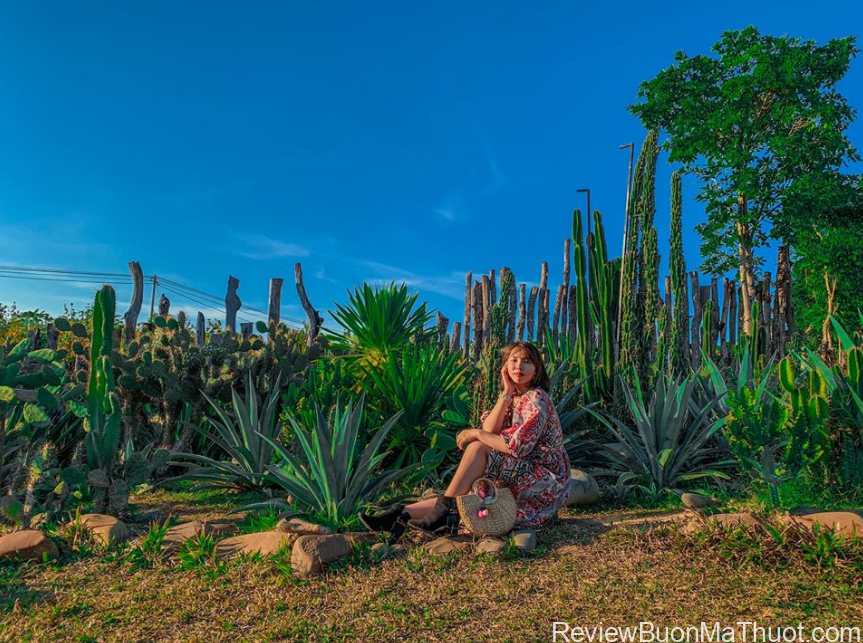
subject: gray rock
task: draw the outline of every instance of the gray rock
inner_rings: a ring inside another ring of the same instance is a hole
[[[60,555],[55,543],[38,530],[25,530],[16,532],[0,537],[0,558],[36,560],[41,562],[44,558],[55,559]]]
[[[451,553],[455,551],[465,551],[471,547],[472,541],[471,537],[461,536],[444,536],[436,539],[423,545],[423,548],[430,553],[437,555],[443,555]]]
[[[252,554],[256,553],[265,556],[277,553],[282,547],[291,545],[299,537],[295,534],[289,534],[279,531],[269,531],[242,535],[219,541],[216,546],[216,556],[222,559],[229,559],[242,554]]]
[[[567,506],[592,504],[599,500],[601,493],[598,484],[594,478],[585,472],[577,469],[571,469],[571,475],[569,485],[569,496],[566,503]]]
[[[514,546],[524,553],[531,553],[536,548],[537,542],[536,531],[529,529],[523,529],[512,532],[511,537]]]
[[[476,545],[475,552],[477,554],[486,554],[499,555],[506,549],[507,543],[503,539],[495,537],[485,537]]]
[[[792,519],[811,529],[817,524],[823,529],[829,529],[833,531],[838,535],[856,536],[863,538],[863,517],[852,511],[837,511],[833,512],[824,512],[795,517]]]
[[[681,501],[687,508],[694,509],[699,509],[709,507],[715,504],[714,500],[701,494],[695,493],[683,493],[681,496]]]
[[[129,530],[123,522],[112,516],[108,515],[91,513],[79,516],[80,524],[93,538],[98,543],[106,547],[110,547],[113,544],[119,543],[129,539],[131,535]]]
[[[320,575],[324,569],[324,564],[332,562],[347,555],[359,542],[367,542],[375,537],[375,534],[354,534],[318,535],[303,535],[299,536],[293,546],[291,561],[291,566],[294,573],[301,577],[308,577]]]
[[[276,526],[276,530],[301,535],[333,535],[333,530],[325,526],[309,522],[299,518],[286,518],[279,521]]]

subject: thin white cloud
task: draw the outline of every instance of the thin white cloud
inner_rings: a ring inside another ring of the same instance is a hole
[[[480,173],[471,172],[465,181],[457,187],[446,192],[439,206],[434,209],[435,214],[449,221],[454,221],[463,217],[469,210],[470,203],[492,196],[504,185],[506,179],[488,142],[486,136],[476,127],[482,159],[485,165],[485,170]],[[482,165],[481,161],[478,165]]]
[[[260,235],[239,235],[240,240],[249,247],[239,252],[240,255],[254,260],[267,260],[293,256],[298,257],[305,257],[310,255],[310,251],[298,244],[290,243]]]
[[[378,273],[373,277],[366,280],[367,282],[380,285],[384,285],[392,281],[406,284],[421,291],[434,292],[455,300],[464,300],[464,281],[466,272],[452,272],[447,275],[423,275],[393,266],[373,261],[359,261],[358,263]]]

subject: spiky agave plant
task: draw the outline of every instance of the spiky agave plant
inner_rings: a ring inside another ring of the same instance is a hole
[[[393,282],[389,286],[373,288],[366,283],[349,294],[350,306],[336,305],[336,311],[331,311],[332,317],[344,328],[342,332],[329,331],[325,335],[332,350],[356,361],[360,364],[379,365],[386,357],[387,353],[405,346],[413,337],[424,337],[430,332],[424,327],[432,320],[424,302],[415,308],[419,293],[409,294],[406,283],[398,286]]]
[[[399,352],[391,352],[378,367],[364,365],[361,386],[372,401],[369,406],[382,419],[399,412],[399,417],[391,431],[386,448],[393,453],[393,466],[400,466],[423,461],[432,466],[441,462],[446,452],[457,447],[454,437],[441,417],[445,400],[463,386],[467,368],[460,354],[442,351],[435,345],[428,344],[420,346],[412,345]]]
[[[299,448],[292,453],[270,438],[262,436],[276,451],[283,461],[279,465],[269,465],[269,478],[292,496],[295,505],[291,509],[323,515],[333,524],[343,524],[365,505],[375,503],[390,485],[422,465],[418,464],[400,468],[385,468],[381,465],[389,453],[380,451],[391,430],[398,421],[401,414],[397,413],[373,433],[371,440],[364,446],[360,441],[363,418],[364,394],[356,402],[350,401],[343,407],[337,405],[330,422],[319,409],[314,430],[306,431],[293,417],[289,419]],[[285,500],[275,500],[242,508],[274,507],[289,508]]]
[[[620,472],[619,484],[638,486],[646,490],[680,491],[689,481],[704,478],[730,478],[726,472],[736,464],[723,450],[710,445],[710,439],[726,423],[724,418],[714,419],[713,412],[719,401],[718,397],[699,403],[693,395],[696,385],[694,377],[673,378],[658,377],[651,400],[646,404],[638,379],[634,378],[634,389],[621,382],[634,431],[621,420],[602,413],[591,411],[616,437],[620,444],[613,448],[605,445],[604,450]]]
[[[207,425],[194,427],[206,440],[218,446],[229,459],[223,460],[193,453],[178,453],[171,456],[171,464],[189,468],[186,474],[163,480],[162,483],[180,479],[193,480],[205,482],[204,488],[219,487],[228,487],[242,490],[263,489],[274,486],[272,480],[267,477],[268,467],[272,462],[274,451],[271,440],[277,439],[281,430],[277,412],[280,390],[278,379],[260,408],[257,395],[250,373],[246,375],[246,396],[244,400],[232,387],[232,413],[226,410],[217,402],[203,394],[210,405],[214,417],[209,417]]]

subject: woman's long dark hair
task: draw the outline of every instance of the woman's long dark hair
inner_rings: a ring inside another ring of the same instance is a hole
[[[517,341],[504,347],[501,351],[503,362],[505,364],[513,350],[520,348],[526,352],[536,367],[536,371],[529,387],[541,387],[545,392],[550,394],[551,385],[550,378],[547,372],[540,352],[534,344],[527,342]]]

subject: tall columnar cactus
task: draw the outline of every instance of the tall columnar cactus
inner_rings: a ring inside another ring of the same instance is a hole
[[[88,481],[94,489],[94,512],[99,513],[104,511],[107,503],[122,512],[128,496],[128,487],[125,480],[112,476],[118,462],[121,425],[121,406],[114,380],[111,361],[116,296],[112,287],[105,285],[97,293],[93,310],[90,359],[90,374],[87,392],[88,404],[88,416],[85,420],[87,460],[89,470]]]
[[[587,279],[587,250],[583,236],[581,214],[580,209],[575,209],[573,213],[573,236],[576,300],[576,312],[578,333],[576,339],[577,358],[579,363],[580,377],[586,378],[585,394],[588,398],[592,398],[595,384],[592,371],[592,344],[588,322],[589,306]]]
[[[597,386],[601,392],[607,392],[610,383],[614,381],[614,325],[616,310],[617,283],[614,272],[614,265],[607,260],[607,247],[601,213],[597,210],[593,212],[595,242],[590,257],[591,273],[595,278],[594,296],[591,302],[591,313],[597,320],[602,368],[597,371]]]
[[[661,303],[658,285],[660,260],[656,227],[652,224],[646,231],[644,237],[644,269],[643,278],[640,282],[640,288],[643,308],[642,345],[641,353],[642,357],[641,372],[643,385],[649,385],[656,377],[651,368],[656,357],[657,343],[657,328],[660,322]]]
[[[648,386],[654,380],[650,370],[656,345],[656,332],[659,308],[658,282],[659,278],[659,259],[657,234],[654,223],[656,209],[655,196],[655,181],[658,156],[658,133],[654,130],[647,134],[642,150],[645,160],[637,204],[637,211],[640,224],[640,233],[638,259],[638,283],[636,301],[636,315],[640,332],[640,347],[637,368],[643,386]]]
[[[689,364],[688,338],[689,330],[689,304],[687,292],[687,279],[682,236],[682,201],[681,176],[678,170],[672,175],[671,192],[671,231],[669,264],[673,305],[669,346],[669,366],[672,376],[688,372]]]
[[[628,208],[629,224],[626,241],[626,252],[623,258],[621,296],[621,320],[619,354],[619,371],[625,378],[637,370],[641,362],[641,339],[637,305],[640,261],[639,252],[641,225],[641,195],[644,184],[647,160],[650,155],[650,147],[651,132],[643,145],[637,161]]]

